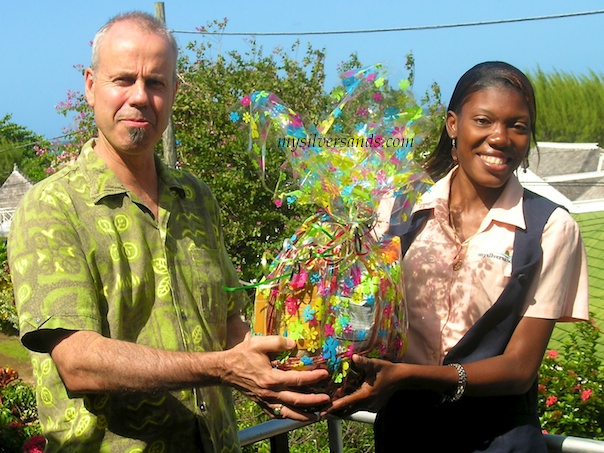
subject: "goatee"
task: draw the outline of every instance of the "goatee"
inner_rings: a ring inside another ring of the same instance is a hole
[[[143,128],[129,128],[128,132],[132,143],[137,144],[141,142],[142,142],[146,135],[146,130]]]

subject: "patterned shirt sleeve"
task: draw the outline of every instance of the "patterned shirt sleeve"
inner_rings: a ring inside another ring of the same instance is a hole
[[[68,213],[70,199],[59,184],[40,184],[28,192],[22,201],[14,217],[8,243],[11,271],[19,316],[19,329],[23,341],[30,349],[41,352],[48,352],[48,346],[45,335],[55,329],[99,331],[101,326],[96,292],[82,289],[94,287],[94,281],[86,264],[85,253],[78,245],[79,240],[77,236],[78,227]]]

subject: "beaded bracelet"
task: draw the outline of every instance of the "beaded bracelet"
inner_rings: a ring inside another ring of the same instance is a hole
[[[467,383],[467,376],[466,372],[464,368],[461,364],[457,363],[452,363],[447,365],[450,366],[455,367],[458,373],[458,381],[455,390],[452,394],[444,394],[442,402],[455,402],[459,400],[462,396],[464,394]]]

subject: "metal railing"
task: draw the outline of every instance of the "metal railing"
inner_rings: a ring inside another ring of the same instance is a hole
[[[250,445],[263,440],[270,439],[271,453],[289,453],[288,436],[289,432],[313,423],[314,422],[300,422],[282,419],[274,419],[240,431],[239,436],[242,446]],[[545,438],[549,453],[604,453],[604,441],[600,441],[577,437],[546,434]],[[343,453],[342,427],[342,419],[334,417],[327,417],[329,440],[329,448],[331,453]],[[357,422],[373,424],[375,420],[375,413],[360,411],[344,419]]]
[[[15,213],[16,209],[17,208],[0,208],[0,223],[9,222],[11,221]]]
[[[0,208],[0,236],[7,236],[9,231],[12,220],[16,210],[16,208]]]

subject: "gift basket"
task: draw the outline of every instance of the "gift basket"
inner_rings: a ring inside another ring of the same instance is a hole
[[[270,265],[264,278],[256,287],[253,333],[259,335],[282,335],[295,340],[298,347],[275,358],[274,366],[286,370],[306,370],[321,367],[329,370],[330,380],[324,385],[310,390],[331,393],[352,391],[362,382],[363,376],[354,368],[351,358],[354,353],[398,362],[406,350],[407,318],[400,263],[400,246],[398,238],[378,233],[379,210],[382,200],[395,196],[403,218],[408,215],[417,198],[430,181],[413,157],[413,147],[421,138],[423,114],[409,90],[409,84],[404,80],[396,90],[389,85],[382,64],[342,73],[342,86],[335,89],[331,97],[338,103],[329,116],[317,126],[305,127],[300,115],[287,106],[273,92],[255,92],[241,100],[245,112],[230,116],[247,128],[250,135],[250,150],[262,169],[266,158],[267,140],[272,133],[280,152],[284,152],[298,188],[278,195],[283,202],[311,204],[317,211],[302,223],[293,236],[285,240],[282,250]]]

